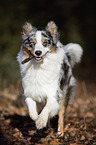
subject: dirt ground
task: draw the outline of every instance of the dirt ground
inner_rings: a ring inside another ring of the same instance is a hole
[[[49,128],[45,128],[42,130],[36,130],[36,128],[34,122],[29,118],[28,113],[26,105],[25,105],[23,97],[21,93],[22,92],[21,85],[21,81],[19,80],[15,86],[13,85],[9,85],[9,87],[0,91],[0,145],[35,145],[33,144],[38,145],[44,144],[42,145],[56,145],[54,144],[61,145],[59,144],[66,145],[80,145],[78,144],[85,145],[96,145],[96,83],[90,82],[77,81],[77,96],[75,101],[73,105],[73,107],[68,107],[65,119],[65,126],[64,133],[65,133],[64,137],[61,137],[56,134],[58,117],[57,116],[51,120],[51,123]]]

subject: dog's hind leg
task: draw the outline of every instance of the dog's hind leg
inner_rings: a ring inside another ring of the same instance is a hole
[[[74,94],[75,90],[75,85],[71,86],[69,86],[68,90],[67,88],[67,92],[64,100],[64,98],[61,99],[60,104],[61,107],[59,111],[59,115],[58,124],[58,134],[61,134],[63,137],[64,133],[64,126],[65,128],[64,124],[64,120],[67,107],[70,102],[70,106],[72,104],[74,99],[75,93]]]
[[[62,135],[64,135],[64,123],[65,109],[66,109],[64,105],[64,99],[62,98],[60,103],[60,107],[61,107],[59,111],[59,115],[58,124],[58,135],[64,136]]]

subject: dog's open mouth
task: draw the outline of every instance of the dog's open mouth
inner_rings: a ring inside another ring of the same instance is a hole
[[[40,62],[47,56],[45,55],[41,57],[35,57],[35,60],[38,62]]]
[[[41,62],[42,61],[42,57],[35,57],[35,59],[37,62]]]

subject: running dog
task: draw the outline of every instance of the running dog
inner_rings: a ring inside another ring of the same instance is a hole
[[[75,64],[79,62],[81,58],[83,52],[81,47],[79,44],[71,43],[64,45],[60,42],[56,24],[52,21],[47,24],[47,25],[44,30],[38,30],[29,23],[27,22],[22,26],[21,35],[22,45],[19,53],[18,54],[17,59],[18,63],[19,61],[22,80],[22,84],[24,92],[24,96],[25,102],[28,108],[31,119],[35,122],[37,129],[41,129],[47,125],[49,119],[53,117],[58,114],[59,115],[58,124],[58,132],[64,134],[64,117],[68,104],[72,103],[74,99],[75,95],[76,80],[73,76],[72,72],[72,68],[73,68]]]

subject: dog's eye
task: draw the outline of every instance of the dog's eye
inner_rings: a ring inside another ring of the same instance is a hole
[[[46,40],[43,42],[43,46],[47,47],[47,46],[51,44],[51,41],[50,40]]]
[[[36,45],[36,41],[37,40],[33,39],[31,41],[30,39],[29,45],[30,47],[34,47],[35,43]]]
[[[30,42],[29,45],[31,47],[32,47],[36,44],[34,42]]]
[[[46,47],[48,43],[46,42],[48,41],[44,41],[43,43],[43,47],[44,45]]]
[[[51,40],[47,40],[49,46],[50,44],[51,46]]]
[[[24,41],[26,42],[24,44],[27,46],[25,47],[29,47],[29,45],[28,41]]]

